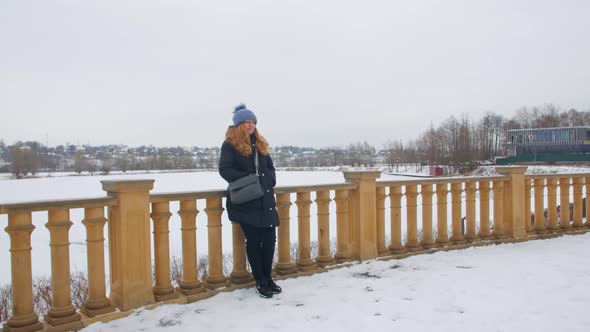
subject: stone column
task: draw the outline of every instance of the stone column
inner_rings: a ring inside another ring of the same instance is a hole
[[[199,279],[197,273],[197,261],[196,224],[196,218],[199,212],[197,208],[196,200],[192,199],[180,200],[180,208],[178,212],[181,219],[182,247],[182,262],[183,264],[182,279],[179,284],[178,292],[184,295],[192,295],[203,292],[206,290]]]
[[[34,311],[33,302],[32,272],[31,259],[31,234],[35,228],[32,222],[31,212],[26,210],[13,210],[8,212],[8,227],[4,228],[10,237],[10,245],[12,288],[12,312],[9,318],[3,327],[4,331],[35,331],[44,328]]]
[[[175,292],[171,283],[170,272],[170,260],[169,237],[169,220],[172,215],[169,210],[169,201],[162,203],[153,203],[151,216],[154,226],[153,237],[154,235],[155,274],[156,280],[153,289],[154,296],[156,301],[164,301],[179,297],[179,294]]]
[[[570,177],[559,177],[560,199],[560,212],[559,225],[562,230],[567,230],[571,228],[570,217],[570,202],[569,197]]]
[[[548,218],[548,223],[547,227],[549,231],[554,232],[559,231],[559,226],[557,222],[557,197],[556,193],[557,185],[557,180],[554,178],[547,178],[548,198],[548,204],[547,208]]]
[[[433,236],[432,209],[432,204],[433,188],[432,184],[421,184],[422,208],[422,239],[421,244],[423,248],[427,249],[435,247],[435,242]]]
[[[124,311],[154,303],[154,296],[152,292],[152,278],[151,257],[149,192],[153,187],[154,180],[138,180],[112,181],[101,181],[103,190],[110,196],[116,197],[118,201],[116,206],[109,207],[109,246],[111,289],[110,293],[111,303]]]
[[[278,228],[278,262],[275,266],[275,269],[278,275],[287,275],[297,273],[297,268],[292,262],[291,258],[290,226],[290,207],[292,204],[290,200],[290,193],[283,193],[281,194],[277,194],[277,207],[280,221],[280,225]]]
[[[478,236],[482,239],[487,239],[491,237],[489,220],[490,220],[489,198],[490,184],[488,181],[480,181],[479,184],[480,222],[480,227]]]
[[[401,199],[402,195],[400,186],[390,186],[390,213],[391,235],[391,242],[389,247],[390,251],[394,254],[401,254],[407,251],[402,242],[401,212]]]
[[[496,181],[493,181],[493,211],[494,219],[493,232],[492,234],[495,239],[501,239],[506,237],[504,230],[504,224],[503,220],[504,216],[504,182],[500,180]]]
[[[466,243],[462,232],[462,203],[461,199],[462,189],[462,183],[451,183],[452,207],[452,232],[451,241],[455,244],[461,244]]]
[[[307,271],[316,269],[317,267],[311,258],[310,247],[310,206],[312,202],[310,198],[310,192],[301,192],[297,194],[297,200],[296,202],[298,214],[298,252],[296,264],[300,271]]]
[[[331,201],[329,191],[318,191],[316,194],[316,198],[318,221],[318,254],[316,259],[316,263],[321,266],[326,266],[334,264],[336,262],[330,253],[330,236],[329,217],[330,213],[329,208],[329,204]]]
[[[438,246],[444,246],[449,244],[448,230],[447,205],[448,188],[447,183],[436,183],[437,209],[437,237],[436,242]]]
[[[525,173],[528,167],[512,166],[506,166],[502,167],[496,167],[496,171],[501,174],[510,176],[509,186],[506,189],[508,196],[508,205],[503,208],[511,213],[505,214],[511,217],[506,228],[506,234],[514,238],[526,238],[527,235],[525,225],[525,215],[524,210],[525,196],[524,192],[525,188]]]
[[[376,226],[377,234],[377,251],[379,256],[385,256],[390,253],[388,249],[385,244],[385,200],[386,196],[385,191],[385,187],[376,187],[376,193],[377,197],[376,198],[377,206],[376,204],[377,218],[377,222]]]
[[[476,190],[475,186],[475,182],[469,181],[465,183],[466,201],[466,230],[465,239],[470,242],[477,240],[476,226],[475,217],[475,194]]]
[[[376,179],[380,177],[381,171],[367,171],[369,170],[353,171],[344,171],[344,177],[347,182],[352,182],[357,184],[357,188],[351,191],[351,229],[352,241],[351,245],[353,257],[361,261],[366,260],[373,259],[378,257],[377,247],[376,222]]]
[[[539,234],[543,234],[547,232],[545,227],[544,204],[544,179],[534,179],[534,195],[535,205],[534,228],[535,232]]]
[[[208,240],[208,274],[203,286],[209,289],[216,289],[229,286],[229,282],[223,273],[222,235],[221,215],[223,211],[221,197],[206,198],[206,204],[205,213],[207,214]]]
[[[86,229],[87,255],[88,285],[88,299],[80,310],[85,316],[92,317],[108,313],[115,310],[106,294],[104,247],[104,226],[107,221],[104,215],[104,207],[97,208],[86,208],[82,222]]]
[[[349,190],[337,190],[335,195],[337,222],[337,233],[336,254],[335,256],[336,262],[340,263],[352,259],[350,247],[350,228],[349,207],[350,203],[349,198]]]
[[[52,307],[45,316],[45,321],[54,326],[63,325],[68,323],[77,322],[76,328],[81,328],[80,315],[76,312],[76,308],[72,304],[71,295],[69,245],[69,230],[72,224],[69,209],[62,209],[56,208],[49,210],[48,216],[50,217],[46,226],[50,233],[51,263]],[[74,326],[69,327],[74,328]]]
[[[242,229],[240,223],[232,223],[233,255],[233,269],[230,275],[230,282],[234,284],[243,284],[254,280],[252,274],[247,271],[246,253],[245,242],[245,237]]]

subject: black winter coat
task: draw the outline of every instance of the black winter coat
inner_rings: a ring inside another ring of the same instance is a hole
[[[228,192],[226,202],[226,207],[230,221],[238,223],[250,224],[256,227],[275,227],[279,225],[279,218],[277,213],[273,187],[276,185],[276,175],[274,166],[270,155],[263,155],[258,152],[259,164],[259,179],[264,192],[264,196],[258,199],[241,204],[232,204],[231,200]],[[221,148],[221,153],[219,165],[219,173],[228,183],[248,175],[255,173],[254,153],[255,145],[255,136],[251,134],[252,153],[248,156],[243,156],[228,142],[224,141]]]

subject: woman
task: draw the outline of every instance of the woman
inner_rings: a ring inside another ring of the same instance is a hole
[[[258,155],[258,171],[260,181],[264,194],[261,198],[240,204],[233,204],[228,193],[226,203],[229,218],[232,222],[240,224],[246,239],[246,250],[249,263],[256,282],[256,290],[261,297],[269,298],[281,292],[281,288],[272,280],[271,273],[276,240],[276,233],[275,228],[279,225],[279,221],[273,189],[276,183],[275,169],[269,153],[269,146],[267,141],[261,136],[256,128],[257,119],[254,113],[242,104],[235,108],[233,119],[233,125],[228,128],[225,139],[222,145],[219,167],[219,174],[229,183],[248,175],[256,173],[255,166],[255,156]]]

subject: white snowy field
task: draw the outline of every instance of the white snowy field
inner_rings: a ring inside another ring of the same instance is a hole
[[[82,330],[86,332],[113,331],[165,331],[169,332],[200,331],[468,331],[548,331],[590,332],[589,306],[590,301],[590,257],[587,253],[590,246],[590,233],[586,234],[512,244],[497,245],[415,256],[400,260],[366,262],[320,274],[278,281],[284,292],[269,299],[259,298],[251,288],[219,294],[209,299],[185,305],[162,305],[153,310],[138,309],[130,316],[107,323],[95,323]]]

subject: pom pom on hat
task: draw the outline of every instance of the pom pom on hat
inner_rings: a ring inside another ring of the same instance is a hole
[[[256,121],[254,122],[257,123],[257,119],[254,113],[245,106],[247,105],[243,104],[243,103],[235,107],[234,112],[233,119],[233,126],[237,126],[243,122],[250,120]]]

